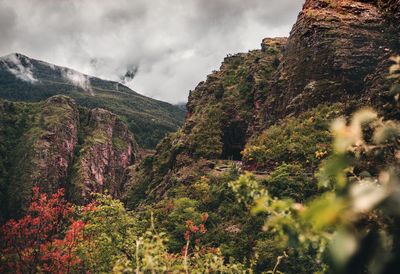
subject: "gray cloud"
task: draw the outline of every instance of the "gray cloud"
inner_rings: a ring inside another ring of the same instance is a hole
[[[43,0],[0,0],[0,56],[13,52],[19,52],[38,59],[69,67],[87,74],[118,81],[122,81],[138,92],[159,99],[174,103],[186,100],[189,90],[194,88],[199,81],[204,80],[207,74],[218,67],[226,54],[245,51],[259,47],[262,37],[287,36],[301,7],[303,0],[147,0],[118,0],[114,1],[98,0],[73,0],[65,1]]]
[[[0,50],[7,50],[7,47],[12,46],[7,43],[4,41],[8,41],[12,42],[15,30],[16,24],[16,14],[12,8],[6,7],[2,7],[2,3],[0,0],[0,35],[1,39],[0,46]]]

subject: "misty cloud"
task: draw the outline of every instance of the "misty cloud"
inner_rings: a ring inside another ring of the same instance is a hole
[[[11,73],[17,78],[23,81],[27,82],[34,83],[38,81],[34,76],[32,71],[33,67],[29,60],[24,60],[24,65],[16,54],[11,54],[6,56],[5,56],[0,59],[0,64],[2,65]]]
[[[42,0],[35,1],[25,0],[0,0],[0,55],[19,52],[34,58],[69,67],[86,74],[122,82],[138,92],[152,97],[176,103],[186,101],[188,93],[214,69],[218,69],[221,61],[229,53],[241,52],[258,48],[263,37],[287,36],[304,0],[166,0],[124,0],[108,1],[104,0],[64,1]]]
[[[70,82],[73,85],[79,87],[91,95],[94,95],[93,90],[90,83],[90,79],[88,76],[73,70],[69,69],[63,69],[61,72],[63,78]]]
[[[130,83],[134,78],[138,72],[138,67],[134,65],[131,65],[126,71],[124,75],[120,76],[121,83],[126,84]]]

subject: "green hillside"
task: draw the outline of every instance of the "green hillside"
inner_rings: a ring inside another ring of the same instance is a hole
[[[11,54],[0,58],[0,98],[17,101],[39,101],[58,94],[67,95],[75,99],[78,104],[90,108],[101,107],[117,114],[127,123],[130,129],[135,135],[138,142],[144,148],[153,148],[167,133],[176,131],[183,121],[185,112],[179,107],[138,94],[122,84],[85,75],[73,70],[30,58],[20,54]]]

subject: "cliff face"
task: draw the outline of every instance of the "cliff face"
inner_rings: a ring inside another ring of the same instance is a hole
[[[108,111],[101,109],[90,110],[79,108],[73,100],[64,96],[54,96],[41,103],[17,103],[2,101],[0,105],[2,123],[0,127],[1,148],[0,169],[2,179],[0,183],[0,191],[3,197],[2,204],[2,210],[3,214],[19,212],[29,200],[32,186],[37,186],[47,193],[53,193],[60,187],[66,188],[70,198],[78,202],[83,202],[89,199],[91,191],[103,193],[106,189],[113,197],[120,197],[123,192],[127,168],[136,161],[138,147],[134,138],[124,123],[115,115]]]
[[[32,147],[30,175],[26,174],[27,178],[46,192],[55,192],[58,188],[62,187],[62,183],[67,178],[69,169],[72,163],[74,155],[74,151],[77,144],[79,123],[79,112],[74,102],[70,98],[58,96],[49,98],[45,101],[38,116],[40,126],[39,129],[41,132],[37,139],[33,141]],[[28,131],[26,137],[31,133]]]
[[[382,62],[385,62],[385,75],[387,71],[389,57],[399,52],[398,38],[399,34],[391,25],[394,13],[398,15],[398,2],[394,1],[390,4],[384,1],[341,1],[307,0],[291,33],[281,66],[265,103],[265,112],[267,123],[271,124],[278,119],[290,114],[300,113],[321,103],[346,102],[349,108],[364,104],[370,104],[381,107],[372,100],[372,94],[368,91],[373,84],[367,81],[377,70],[381,70]]]
[[[86,137],[83,143],[77,160],[75,164],[75,172],[72,180],[76,188],[71,195],[81,197],[85,200],[90,199],[90,192],[102,193],[106,190],[114,197],[120,197],[123,192],[127,174],[127,168],[135,162],[137,155],[138,147],[127,127],[116,115],[108,111],[101,109],[94,109],[89,112],[88,116]]]
[[[224,59],[219,71],[214,71],[190,93],[187,106],[188,112],[179,140],[192,156],[203,156],[207,158],[240,159],[240,154],[248,140],[257,135],[264,129],[278,122],[288,116],[298,115],[322,104],[344,103],[343,112],[349,112],[361,106],[370,105],[392,117],[400,114],[395,106],[390,104],[391,100],[390,89],[392,82],[387,77],[391,56],[400,53],[399,34],[398,26],[395,22],[399,15],[399,1],[385,1],[307,0],[288,38],[267,38],[262,41],[261,49],[229,56]]]
[[[204,156],[210,158],[227,158],[240,159],[240,153],[248,137],[258,128],[260,121],[259,111],[261,107],[260,102],[264,100],[273,76],[279,65],[283,49],[286,43],[286,38],[276,38],[272,39],[265,39],[262,43],[262,49],[231,55],[225,58],[219,70],[207,76],[207,80],[201,83],[190,93],[187,106],[188,112],[186,122],[183,128],[183,135],[187,135],[186,146],[190,148],[190,153],[196,156]]]

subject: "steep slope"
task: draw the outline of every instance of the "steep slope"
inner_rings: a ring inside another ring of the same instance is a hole
[[[209,164],[208,159],[229,159],[240,160],[241,154],[247,140],[257,126],[260,119],[258,115],[259,101],[265,98],[267,88],[279,64],[282,50],[286,42],[285,38],[265,39],[262,44],[262,50],[255,50],[248,53],[241,53],[226,57],[219,70],[207,76],[207,80],[198,84],[194,91],[190,92],[187,108],[188,112],[185,124],[181,130],[165,139],[158,145],[156,154],[147,161],[148,165],[140,171],[134,184],[133,194],[135,202],[139,196],[144,195],[149,199],[162,196],[168,187],[175,182],[193,180],[192,175],[197,178],[201,173],[198,169],[208,168]],[[136,193],[147,189],[152,194]],[[180,169],[185,166],[188,175]],[[140,188],[136,191],[136,186]]]
[[[262,50],[227,57],[219,70],[212,73],[190,93],[187,106],[188,114],[182,130],[160,144],[156,154],[154,172],[157,176],[151,176],[150,185],[159,185],[156,181],[168,174],[167,182],[175,165],[180,166],[175,160],[183,154],[192,159],[202,158],[209,159],[227,159],[240,160],[244,154],[246,168],[259,169],[278,165],[287,160],[309,161],[308,169],[315,168],[320,160],[311,161],[316,152],[329,153],[327,146],[330,142],[329,134],[318,134],[321,128],[327,129],[329,120],[343,113],[349,113],[362,106],[372,106],[385,113],[388,118],[400,116],[398,107],[392,103],[390,88],[393,82],[387,78],[390,63],[389,58],[400,52],[397,27],[393,27],[393,18],[399,14],[397,1],[386,2],[368,1],[323,1],[311,0],[306,2],[288,39],[265,39],[262,44]],[[310,136],[297,146],[289,148],[278,145],[283,143],[264,141],[286,137],[292,143],[292,135],[282,125],[289,122],[299,130],[312,129],[315,135]],[[327,116],[317,124],[306,124],[304,118],[311,119],[319,115]],[[278,155],[298,155],[277,158],[277,150],[273,150],[271,146],[276,149],[282,148]],[[159,165],[163,166],[161,175]],[[308,152],[296,151],[304,149]],[[268,130],[275,123],[275,127]]]
[[[155,210],[158,222],[164,224],[167,231],[174,235],[175,231],[169,219],[174,218],[179,210],[190,216],[189,212],[211,211],[210,242],[221,248],[224,255],[242,258],[254,250],[263,254],[265,260],[256,267],[261,270],[272,269],[277,256],[281,255],[284,250],[266,233],[260,234],[262,223],[258,217],[249,218],[230,192],[228,182],[237,179],[238,174],[250,169],[272,195],[279,198],[288,197],[298,202],[304,202],[319,193],[314,175],[320,164],[331,150],[331,137],[329,126],[333,118],[350,113],[363,106],[372,106],[389,118],[399,119],[400,114],[390,89],[394,79],[387,79],[390,63],[390,56],[400,53],[399,42],[400,33],[394,19],[399,17],[399,1],[349,1],[307,0],[288,39],[283,38],[263,39],[262,49],[226,57],[219,70],[212,73],[191,92],[187,106],[188,113],[182,129],[161,141],[154,156],[145,158],[140,166],[131,174],[130,191],[125,199],[129,208],[139,211]],[[290,253],[290,260],[281,268],[288,273],[307,273],[317,271],[306,259]],[[355,169],[356,174],[363,169]]]
[[[284,116],[296,114],[322,103],[345,102],[348,108],[369,104],[381,108],[383,104],[376,100],[378,96],[382,98],[390,85],[388,81],[386,86],[380,85],[374,88],[375,92],[371,92],[371,87],[377,84],[370,81],[376,71],[384,78],[387,74],[389,65],[388,61],[391,56],[400,52],[398,30],[391,27],[394,12],[398,14],[398,2],[392,0],[392,4],[385,1],[380,2],[376,1],[323,1],[307,0],[291,33],[282,64],[265,102],[266,124],[270,124]],[[393,9],[397,6],[397,11]]]
[[[54,96],[41,103],[24,103],[4,101],[0,101],[0,138],[1,142],[0,173],[1,210],[3,217],[12,216],[21,211],[30,199],[32,187],[37,186],[47,193],[54,193],[61,187],[66,188],[71,200],[81,203],[90,199],[89,195],[92,191],[101,193],[107,190],[113,197],[120,197],[127,177],[127,167],[135,162],[138,156],[138,146],[132,134],[127,127],[115,114],[103,109],[85,109],[77,106],[73,99],[63,96]]]
[[[0,58],[0,97],[9,100],[36,101],[43,100],[51,96],[59,94],[67,95],[74,99],[79,105],[91,108],[100,107],[111,111],[117,114],[128,123],[130,129],[136,133],[138,142],[142,146],[150,148],[155,146],[160,139],[164,137],[166,133],[176,131],[181,124],[184,117],[184,111],[175,106],[143,96],[116,82],[103,80],[98,78],[89,76],[73,70],[30,58],[21,54],[15,53]]]

